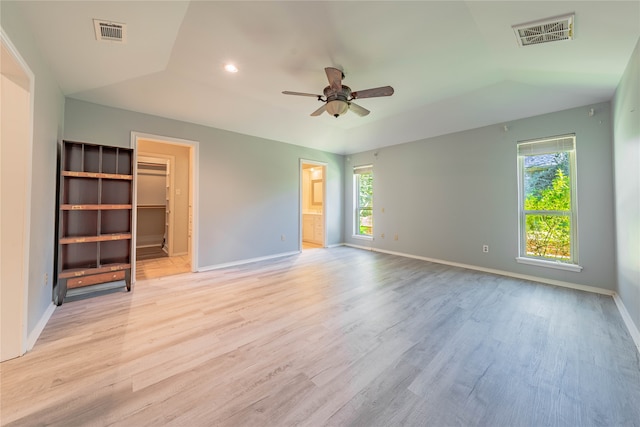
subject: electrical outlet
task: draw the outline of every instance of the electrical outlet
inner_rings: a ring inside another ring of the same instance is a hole
[[[380,237],[383,239],[385,238],[385,233],[381,233]]]
[[[45,286],[45,288],[48,284],[48,273],[45,273],[43,279],[43,286]]]
[[[281,241],[285,241],[286,239],[286,237],[283,233],[281,236]]]
[[[395,233],[394,236],[394,240],[396,240],[397,242],[398,238],[398,233]]]
[[[489,246],[487,245],[483,245],[482,248],[483,253],[488,253],[489,251]]]

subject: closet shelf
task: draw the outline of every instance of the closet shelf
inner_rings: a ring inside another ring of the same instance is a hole
[[[166,205],[160,204],[149,204],[147,205],[137,205],[137,208],[142,209],[166,209]]]

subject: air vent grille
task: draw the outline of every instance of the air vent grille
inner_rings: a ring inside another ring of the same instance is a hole
[[[524,46],[560,41],[573,40],[574,36],[574,14],[569,15],[513,26],[514,31],[519,45]]]
[[[109,21],[94,19],[94,25],[96,40],[101,41],[107,41],[121,43],[126,43],[126,25],[122,23],[118,23]]]

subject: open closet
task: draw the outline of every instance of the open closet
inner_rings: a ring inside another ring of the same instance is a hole
[[[149,257],[171,256],[170,225],[170,194],[171,183],[170,176],[170,159],[138,156],[137,167],[137,217],[136,248],[137,252],[143,252]]]

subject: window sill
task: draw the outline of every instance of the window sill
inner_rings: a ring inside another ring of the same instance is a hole
[[[544,260],[521,257],[517,257],[516,260],[518,263],[536,266],[557,269],[568,271],[576,272],[580,272],[583,268],[582,266],[575,264],[571,264],[563,263],[555,261],[548,261]]]
[[[358,235],[352,235],[352,238],[356,239],[372,241],[373,239],[373,237],[372,236]]]

